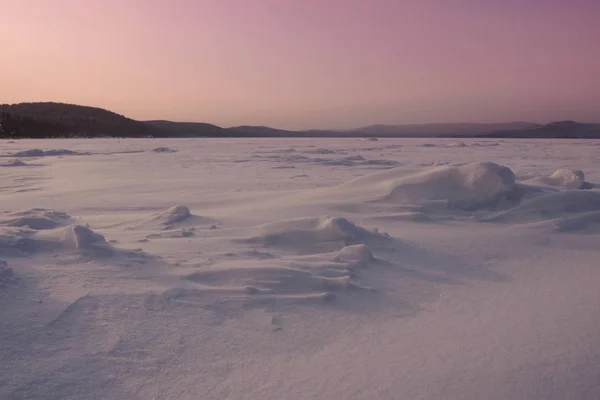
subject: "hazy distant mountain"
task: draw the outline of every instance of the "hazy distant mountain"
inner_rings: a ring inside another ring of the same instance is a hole
[[[313,130],[293,131],[277,129],[263,126],[241,126],[228,129],[245,135],[268,137],[274,136],[281,137],[355,137],[370,136],[393,137],[465,137],[481,135],[499,131],[508,132],[526,130],[542,127],[541,125],[525,122],[511,122],[509,123],[450,123],[446,124],[441,123],[399,125],[373,125],[356,129],[346,130]]]
[[[66,137],[83,136],[88,137],[111,136],[125,136],[138,137],[160,135],[160,131],[143,123],[103,109],[92,107],[50,102],[38,102],[40,103],[0,104],[0,137],[29,137],[33,138],[56,137]]]
[[[572,121],[561,121],[559,122],[555,122],[545,125],[527,129],[512,131],[499,131],[488,134],[489,137],[518,138],[573,138],[600,139],[600,124],[596,124],[580,123]]]
[[[498,131],[516,131],[537,128],[541,126],[535,123],[523,122],[511,122],[509,123],[438,123],[418,124],[396,125],[373,125],[349,131],[346,132],[360,133],[366,135],[391,136],[475,136]]]

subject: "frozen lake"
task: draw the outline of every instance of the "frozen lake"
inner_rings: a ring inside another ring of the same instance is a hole
[[[499,399],[600,399],[600,261],[600,141],[587,140],[365,139],[97,139],[0,142],[0,260],[0,314],[0,398],[5,399]]]

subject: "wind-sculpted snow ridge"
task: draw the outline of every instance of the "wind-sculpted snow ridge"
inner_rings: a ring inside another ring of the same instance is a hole
[[[334,259],[334,260],[342,262],[348,262],[357,263],[361,265],[367,265],[376,260],[372,253],[370,249],[364,244],[358,244],[356,245],[351,245],[343,247],[338,253]]]
[[[442,143],[437,144],[429,143],[425,143],[419,146],[422,146],[420,147],[433,148],[464,148],[469,147],[463,142],[457,142],[447,143]]]
[[[1,289],[16,279],[16,278],[12,269],[8,265],[6,261],[2,260],[0,260],[0,289]]]
[[[171,237],[183,237],[192,236],[196,228],[201,226],[206,227],[217,226],[219,222],[214,219],[192,214],[189,208],[183,205],[175,205],[163,211],[158,213],[145,220],[129,222],[122,225],[130,225],[125,229],[133,230],[159,231],[159,233],[152,233],[147,236],[148,238]]]
[[[34,149],[26,150],[15,152],[15,153],[3,156],[4,157],[17,157],[26,158],[47,157],[56,156],[79,155],[84,155],[84,153],[79,153],[71,150],[63,149],[52,149],[48,150]]]
[[[24,211],[6,214],[0,224],[13,227],[23,227],[35,230],[43,230],[56,228],[60,226],[64,226],[74,221],[70,216],[65,213],[38,208]]]
[[[13,160],[8,162],[0,164],[0,167],[23,167],[30,166],[30,165],[20,160]]]
[[[310,154],[319,154],[323,155],[328,154],[336,154],[345,153],[344,151],[326,148],[316,148],[318,149],[304,151],[305,153]]]
[[[594,211],[590,212],[585,212],[578,215],[560,218],[555,221],[552,221],[555,228],[558,232],[572,232],[595,233],[600,233],[600,211]]]
[[[98,255],[108,255],[112,254],[112,247],[108,244],[103,236],[82,225],[69,225],[65,227],[41,230],[37,230],[28,228],[0,227],[0,254],[8,256],[15,256],[34,255],[49,252],[54,252],[63,250],[67,251],[72,250],[91,251],[98,250]]]
[[[186,280],[194,282],[205,288],[224,291],[233,290],[260,298],[270,297],[303,300],[310,299],[322,301],[332,301],[336,292],[342,290],[371,289],[362,285],[360,281],[361,270],[377,261],[368,244],[389,240],[389,238],[356,225],[345,218],[325,217],[312,217],[279,221],[251,228],[247,233],[249,237],[237,240],[238,245],[260,246],[279,250],[279,256],[260,257],[261,266],[249,262],[244,258],[214,265],[184,276]],[[266,254],[255,249],[253,253],[246,252],[243,254]]]
[[[0,256],[14,257],[33,256],[51,253],[56,254],[75,251],[90,257],[105,257],[114,255],[116,251],[111,244],[107,242],[104,236],[94,231],[88,226],[65,213],[44,209],[32,209],[8,214],[5,219],[0,220]]]
[[[515,181],[515,175],[509,168],[490,162],[477,162],[459,166],[446,166],[429,168],[421,172],[408,174],[400,168],[385,171],[356,179],[338,187],[344,190],[354,190],[371,191],[377,201],[386,203],[419,205],[431,202],[443,202],[447,207],[465,210],[470,210],[495,207],[506,201],[510,202],[519,201],[520,191]]]
[[[339,159],[330,159],[316,158],[311,161],[315,163],[319,163],[324,165],[337,166],[358,166],[362,165],[367,166],[371,165],[372,166],[397,166],[401,164],[396,161],[384,159],[367,159],[360,155],[350,156]]]
[[[363,166],[376,166],[391,167],[401,165],[398,161],[386,159],[368,159],[360,155],[355,155],[343,157],[332,158],[318,157],[311,157],[301,154],[297,150],[283,153],[278,152],[268,155],[259,155],[253,156],[258,160],[273,161],[287,163],[324,165],[329,166],[344,166],[348,167]],[[333,155],[336,154],[343,154],[343,151],[326,149],[319,149],[311,151],[306,151],[305,154]],[[238,160],[236,162],[247,162],[250,160]]]
[[[246,240],[248,243],[259,244],[266,246],[279,246],[296,248],[300,250],[313,246],[330,243],[359,244],[376,237],[381,237],[381,235],[356,225],[352,222],[345,218],[333,217],[308,217],[270,223],[257,227],[255,236]]]
[[[562,168],[555,171],[552,175],[536,177],[526,181],[524,183],[532,185],[538,185],[549,186],[568,189],[584,189],[589,188],[592,186],[585,181],[585,175],[583,171],[565,168]]]
[[[152,149],[153,152],[158,153],[174,153],[178,151],[165,146],[163,147],[159,147]]]
[[[597,218],[595,213],[600,212],[600,192],[592,191],[569,190],[567,191],[544,194],[525,201],[512,208],[485,217],[480,220],[484,222],[525,223],[554,220],[558,225],[560,230],[574,230],[587,224],[587,218]]]
[[[500,146],[500,143],[494,142],[476,142],[472,144],[471,147],[493,147]]]
[[[192,215],[188,207],[180,205],[176,205],[171,207],[165,211],[157,215],[154,219],[165,225],[171,225],[175,223],[181,222],[191,217]]]

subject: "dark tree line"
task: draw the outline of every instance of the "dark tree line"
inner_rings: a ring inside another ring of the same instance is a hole
[[[99,108],[56,103],[22,103],[13,105],[0,105],[0,137],[10,138],[82,137],[119,136],[135,137],[154,136],[161,136],[161,131],[154,127]]]

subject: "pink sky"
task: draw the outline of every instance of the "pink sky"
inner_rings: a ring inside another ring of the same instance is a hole
[[[244,124],[276,126],[282,128],[334,128],[354,127],[376,123],[399,123],[526,120],[537,122],[566,119],[600,122],[600,0],[140,0],[0,0],[0,102],[53,101],[99,106],[138,119],[162,119],[211,122],[223,126]]]

